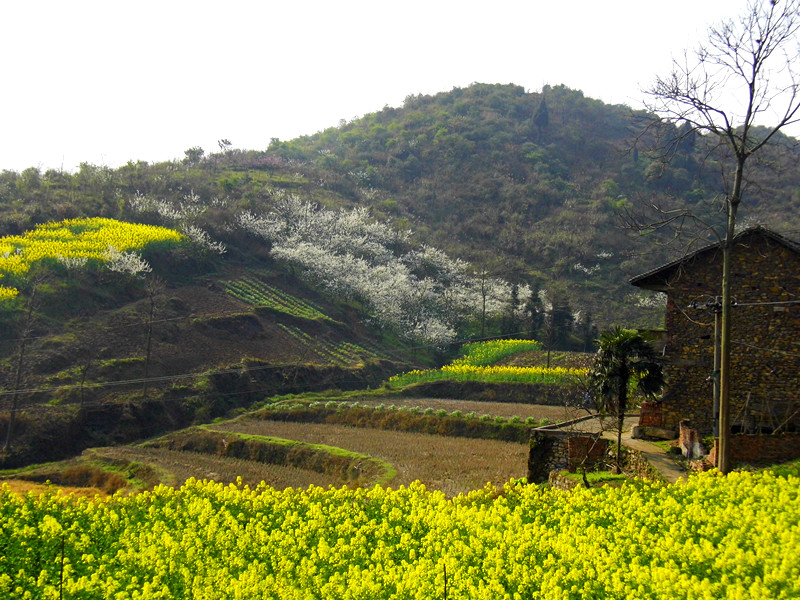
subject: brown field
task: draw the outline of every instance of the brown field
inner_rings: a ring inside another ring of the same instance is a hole
[[[223,483],[233,483],[240,476],[244,484],[254,487],[263,481],[276,489],[284,489],[288,487],[303,488],[313,484],[324,487],[333,486],[340,487],[344,482],[332,476],[292,467],[266,464],[226,457],[220,457],[191,452],[174,451],[159,448],[123,447],[110,447],[93,450],[96,456],[113,461],[124,461],[145,463],[157,469],[161,474],[162,483],[180,487],[188,478],[208,479]]]
[[[271,421],[242,419],[237,421],[213,426],[214,430],[269,436],[337,447],[375,457],[390,463],[397,471],[397,476],[386,485],[395,488],[420,480],[430,490],[439,490],[450,496],[481,488],[488,482],[500,487],[509,480],[527,476],[528,445],[496,441],[377,430],[324,424],[300,423],[284,423]]]
[[[394,467],[398,474],[386,484],[394,488],[419,480],[432,490],[439,490],[451,496],[481,488],[488,482],[500,487],[509,480],[527,476],[528,445],[496,441],[377,430],[325,424],[286,423],[241,417],[236,420],[211,426],[215,430],[268,436],[336,447],[381,459]],[[224,483],[235,482],[239,476],[244,483],[253,487],[263,481],[275,488],[304,488],[310,485],[342,487],[346,482],[334,476],[297,468],[195,453],[134,446],[94,448],[83,456],[94,462],[98,460],[114,464],[140,464],[149,466],[153,474],[144,485],[152,487],[155,481],[179,487],[187,478],[210,479]],[[550,406],[421,398],[385,398],[381,399],[358,399],[360,405],[376,404],[441,409],[481,415],[547,418],[554,422],[572,419],[586,413],[580,409]],[[107,495],[95,488],[80,488],[40,484],[19,480],[9,480],[12,490],[22,493],[32,491],[36,493],[57,489],[83,496]]]

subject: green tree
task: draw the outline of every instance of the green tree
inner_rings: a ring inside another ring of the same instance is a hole
[[[549,112],[545,98],[543,97],[534,115],[533,120],[538,132],[538,136],[541,137],[543,131],[549,124]]]
[[[590,381],[599,401],[599,408],[617,417],[617,439],[616,462],[617,469],[621,469],[621,436],[625,413],[628,407],[631,389],[646,396],[652,397],[659,393],[664,385],[662,367],[653,348],[645,337],[635,330],[624,329],[617,326],[611,331],[602,334],[598,342],[599,348],[589,374]]]
[[[188,149],[184,151],[185,157],[183,162],[192,165],[199,164],[202,160],[205,153],[202,147],[196,146]]]

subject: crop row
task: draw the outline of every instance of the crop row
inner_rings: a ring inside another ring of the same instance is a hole
[[[500,440],[527,443],[532,429],[550,423],[548,419],[540,420],[530,417],[524,420],[517,416],[506,418],[501,416],[479,415],[475,412],[465,413],[459,410],[450,411],[428,408],[387,405],[360,404],[356,402],[343,402],[329,401],[324,403],[278,405],[265,408],[255,414],[255,418],[266,420],[337,424],[366,428],[431,434],[446,436]]]
[[[551,368],[537,366],[523,367],[493,364],[502,359],[520,352],[542,349],[540,343],[532,340],[493,340],[493,341],[465,344],[461,350],[461,356],[449,364],[438,369],[414,370],[390,377],[389,384],[399,387],[413,384],[444,380],[457,381],[478,381],[494,383],[539,383],[563,385],[573,383],[577,377],[584,376],[588,369],[559,367]]]
[[[590,598],[686,599],[753,598],[787,599],[800,597],[800,480],[764,474],[736,473],[723,477],[712,474],[694,476],[680,486],[638,481],[618,487],[579,489],[569,492],[511,483],[502,490],[488,488],[450,499],[419,484],[399,489],[276,489],[190,480],[180,489],[161,487],[138,495],[93,501],[49,495],[22,497],[0,490],[0,530],[4,531],[0,568],[0,596],[6,598],[195,598],[203,600],[273,598],[400,599],[463,598],[541,599]]]
[[[539,383],[561,385],[573,384],[577,378],[586,373],[587,369],[563,368],[496,366],[479,367],[466,365],[450,364],[439,369],[421,370],[414,370],[390,377],[389,382],[392,386],[401,387],[413,384],[444,380],[455,381],[478,381],[494,383]]]
[[[314,338],[297,327],[293,327],[282,324],[277,324],[282,330],[304,345],[313,347],[314,352],[321,357],[329,360],[334,364],[345,366],[362,363],[369,359],[380,358],[375,351],[347,341],[332,342],[322,338]]]
[[[234,297],[252,305],[265,307],[301,318],[313,320],[332,320],[311,303],[310,303],[285,292],[254,277],[245,277],[238,280],[223,282],[226,291]]]

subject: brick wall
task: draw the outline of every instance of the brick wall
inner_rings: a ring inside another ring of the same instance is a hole
[[[567,454],[568,470],[571,472],[576,472],[583,467],[590,471],[599,463],[601,463],[606,456],[609,444],[609,440],[599,437],[582,435],[584,436],[572,436],[567,439]]]
[[[730,451],[730,459],[735,462],[754,464],[772,464],[800,458],[800,434],[796,433],[776,435],[737,435],[731,436],[729,445]],[[711,463],[716,465],[717,448],[718,440],[715,440],[714,446],[709,457]]]
[[[646,427],[662,427],[662,416],[661,405],[659,402],[649,401],[645,401],[641,403],[640,412],[639,425]]]

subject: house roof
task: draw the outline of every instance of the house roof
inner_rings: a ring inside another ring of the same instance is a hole
[[[703,247],[678,259],[665,264],[652,270],[630,279],[629,283],[640,288],[658,291],[666,291],[669,279],[681,266],[694,260],[702,255],[716,251],[722,246],[722,242],[718,242]],[[800,243],[791,240],[782,235],[762,226],[755,226],[743,230],[734,236],[734,243],[738,243],[744,238],[757,235],[768,238],[800,254]]]

